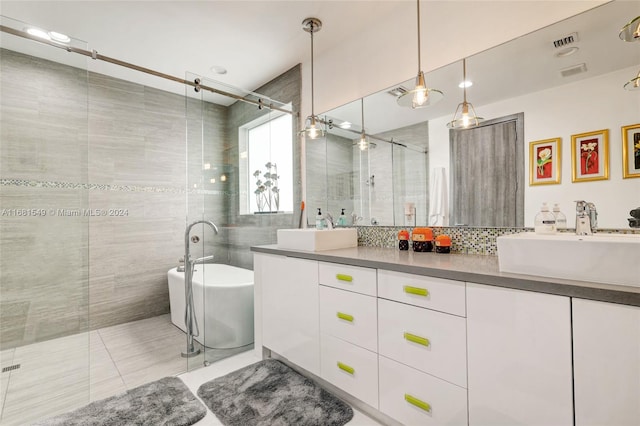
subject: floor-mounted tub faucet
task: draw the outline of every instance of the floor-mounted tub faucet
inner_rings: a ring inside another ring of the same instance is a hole
[[[576,235],[591,235],[597,231],[597,211],[594,203],[581,200],[576,202]]]
[[[180,355],[187,358],[195,356],[200,353],[200,349],[196,349],[193,341],[195,336],[199,336],[199,330],[197,321],[194,310],[193,293],[192,278],[195,264],[204,263],[214,258],[213,255],[191,260],[190,251],[190,232],[193,227],[198,224],[205,224],[210,226],[217,235],[218,233],[218,228],[212,221],[204,220],[200,220],[194,222],[187,226],[185,233],[185,253],[184,257],[185,287],[185,325],[187,336],[187,350]],[[195,243],[199,240],[194,238]]]

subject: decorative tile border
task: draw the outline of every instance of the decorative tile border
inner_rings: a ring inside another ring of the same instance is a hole
[[[28,187],[35,188],[64,189],[95,190],[109,191],[130,192],[159,193],[166,193],[183,194],[188,193],[192,194],[213,195],[225,195],[232,196],[237,195],[235,191],[206,190],[198,189],[189,189],[188,191],[183,188],[172,187],[141,186],[135,185],[97,184],[68,182],[46,181],[42,181],[18,179],[0,179],[0,186]]]
[[[498,236],[524,232],[533,232],[533,228],[493,228],[471,227],[431,227],[435,236],[440,235],[449,235],[452,241],[451,252],[455,253],[489,255],[497,255],[497,244],[496,240]],[[397,248],[397,235],[400,230],[405,229],[412,233],[413,228],[390,226],[358,226],[358,246],[367,246]],[[599,232],[627,234],[640,234],[640,230],[632,229],[600,229]],[[573,228],[559,232],[574,232]]]

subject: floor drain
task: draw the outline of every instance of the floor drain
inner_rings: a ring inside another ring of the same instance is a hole
[[[16,364],[6,367],[2,368],[2,373],[3,373],[19,369],[21,365],[20,364]]]

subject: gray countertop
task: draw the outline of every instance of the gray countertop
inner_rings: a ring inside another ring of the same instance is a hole
[[[285,249],[279,249],[276,245],[252,246],[252,252],[281,255],[298,258],[344,264],[381,269],[462,281],[565,296],[637,306],[640,306],[640,287],[610,285],[597,283],[500,272],[497,256],[458,254],[440,254],[433,252],[421,253],[390,248],[368,247],[363,246],[351,248],[316,252],[296,251]]]

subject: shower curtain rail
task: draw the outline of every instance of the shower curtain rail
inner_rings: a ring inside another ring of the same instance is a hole
[[[65,50],[68,52],[75,53],[89,57],[95,60],[100,60],[137,71],[141,72],[193,87],[196,91],[205,90],[220,95],[258,106],[259,110],[265,107],[273,110],[293,115],[295,112],[275,106],[271,103],[267,103],[261,98],[257,100],[250,99],[204,85],[200,84],[200,78],[193,81],[187,80],[147,68],[106,56],[100,54],[95,50],[90,51],[66,45],[56,42],[44,39],[30,34],[4,25],[0,25],[0,31],[47,45]]]
[[[391,138],[392,139],[386,139],[382,137],[370,134],[365,132],[364,135],[368,138],[387,143],[393,145],[399,146],[415,152],[422,153],[427,153],[427,149],[419,149],[418,147],[407,145],[403,143],[395,141]],[[318,117],[317,121],[327,126],[336,126],[331,120],[326,120]],[[363,133],[359,131],[352,129],[346,128],[341,129],[351,133],[360,137]]]

